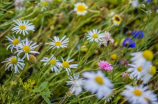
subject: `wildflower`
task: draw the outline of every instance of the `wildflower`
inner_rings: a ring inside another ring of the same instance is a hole
[[[120,24],[122,20],[120,16],[118,15],[114,15],[112,18],[114,25],[118,25],[116,26],[120,25]]]
[[[103,36],[101,32],[100,34],[101,30],[93,29],[92,31],[88,31],[87,38],[87,40],[91,41],[89,42],[95,41],[100,44],[101,44],[101,42],[103,38]]]
[[[73,93],[71,91],[67,91],[69,92],[66,92],[67,96],[71,96]]]
[[[18,49],[18,46],[21,40],[20,41],[20,36],[17,38],[16,39],[14,35],[11,37],[6,36],[6,38],[11,42],[7,43],[9,44],[7,47],[7,51],[10,47],[11,51],[12,53],[14,48]]]
[[[112,65],[105,61],[100,61],[98,64],[100,69],[104,69],[108,72],[112,71],[113,69],[113,67],[111,66]]]
[[[132,4],[133,8],[135,8],[139,7],[139,3],[138,0],[130,0],[129,3]]]
[[[132,34],[133,38],[139,38],[140,39],[144,37],[144,33],[141,29],[140,31],[132,31]]]
[[[148,86],[144,86],[142,85],[133,87],[133,86],[128,85],[125,86],[126,88],[127,89],[122,92],[123,97],[124,95],[128,101],[132,104],[149,104],[149,102],[147,101],[151,100],[152,102],[156,102],[156,100],[157,100],[155,95],[153,95],[150,90],[146,91],[148,88]],[[152,94],[151,96],[154,98],[152,99],[149,98],[150,95],[148,94]]]
[[[83,78],[79,79],[79,75],[77,74],[78,75],[74,75],[69,78],[70,80],[71,81],[67,81],[67,85],[72,85],[70,88],[70,92],[73,93],[75,93],[76,96],[80,94],[82,91],[83,79],[81,79]]]
[[[47,6],[51,0],[40,0],[41,2],[42,9],[40,10],[42,11],[47,9]]]
[[[45,57],[40,61],[44,62],[43,65],[49,64],[50,66],[51,64],[51,70],[56,72],[56,75],[58,73],[59,65],[60,64],[59,60],[56,59],[56,57],[54,57],[53,53],[50,58],[46,57]]]
[[[116,60],[117,58],[117,54],[112,54],[111,57],[111,59]]]
[[[133,67],[129,68],[128,68],[127,72],[131,72],[130,75],[132,77],[137,79],[137,80],[141,78],[141,74],[144,66],[142,65],[144,64],[130,64],[128,65]]]
[[[14,2],[16,11],[21,11],[25,9],[24,2],[24,0],[15,0],[15,4]]]
[[[61,40],[56,36],[54,36],[54,40],[50,39],[51,40],[54,42],[46,43],[47,44],[53,45],[47,50],[47,52],[50,48],[54,48],[52,49],[57,48],[62,48],[67,47],[69,40],[69,38],[68,38],[64,40],[64,38],[67,36],[64,36]]]
[[[152,2],[152,0],[142,0],[148,3]]]
[[[136,43],[135,42],[135,41],[129,38],[126,38],[123,42],[123,46],[129,48],[135,48]]]
[[[81,51],[86,52],[88,51],[88,49],[84,44],[81,48]]]
[[[14,73],[20,72],[19,71],[20,68],[22,71],[25,65],[24,60],[19,58],[20,57],[13,56],[9,58],[8,58],[4,61],[1,63],[7,63],[6,66],[5,70],[8,70],[10,67],[12,71],[14,68],[15,72]]]
[[[39,46],[35,44],[37,43],[36,42],[34,43],[33,44],[31,40],[29,43],[28,38],[25,39],[25,41],[24,39],[22,43],[18,45],[18,50],[14,53],[18,53],[18,55],[21,55],[19,54],[23,52],[26,54],[23,56],[23,60],[26,56],[29,61],[29,53],[35,53],[39,54],[40,53],[36,51],[32,51],[37,47]]]
[[[129,73],[124,72],[122,73],[122,77],[130,76],[127,74]]]
[[[123,65],[128,66],[129,64],[129,63],[126,59],[123,63]]]
[[[31,22],[30,24],[28,19],[28,21],[16,20],[13,21],[17,24],[15,25],[14,26],[12,29],[13,32],[16,32],[16,34],[19,33],[21,34],[22,32],[25,37],[25,34],[28,34],[28,31],[34,31],[34,27],[35,29],[34,24],[33,26]]]
[[[128,79],[132,76],[129,76],[129,74],[125,72],[122,73],[123,80],[124,82],[128,81]]]
[[[128,101],[133,104],[137,104],[135,103],[144,99],[143,97],[145,97],[143,95],[146,89],[147,91],[148,87],[147,86],[143,87],[143,85],[138,86],[134,87],[129,85],[124,86],[126,87],[126,91],[125,89],[122,93],[123,97],[124,95]]]
[[[143,104],[158,104],[157,98],[158,99],[156,94],[154,94],[150,89],[148,92],[147,90],[145,94],[144,95],[144,99],[146,100],[142,100],[144,101],[139,103]]]
[[[74,12],[75,10],[77,14],[80,15],[84,15],[88,12],[87,11],[86,9],[89,7],[85,5],[87,4],[80,2],[78,3],[75,4]]]
[[[101,98],[109,95],[112,94],[112,89],[110,89],[114,86],[113,85],[110,80],[106,77],[104,75],[101,71],[97,71],[96,73],[94,72],[85,72],[83,73],[83,77],[87,78],[84,82],[84,86],[85,90],[90,91],[92,92],[90,93],[96,93],[97,98]]]
[[[155,75],[156,71],[156,70],[155,66],[152,66],[151,62],[146,62],[144,66],[144,68],[141,74],[142,78],[140,79],[144,82],[142,83],[146,83],[144,84],[148,83],[151,78]]]
[[[105,33],[103,35],[102,44],[105,46],[107,46],[107,42],[110,41],[110,43],[114,43],[114,39],[112,38],[110,33],[105,31]]]
[[[138,52],[132,53],[130,54],[134,57],[132,59],[131,57],[131,61],[134,63],[132,64],[140,64],[138,65],[143,64],[148,61],[152,61],[152,60],[154,56],[153,57],[153,52],[149,50],[146,50],[142,52]]]
[[[69,72],[71,72],[70,68],[77,68],[78,64],[71,64],[70,66],[70,62],[74,61],[74,59],[71,59],[71,61],[69,56],[67,59],[68,60],[63,61],[65,60],[62,58],[60,59],[62,59],[62,63],[59,65],[64,68],[65,68],[69,76]]]

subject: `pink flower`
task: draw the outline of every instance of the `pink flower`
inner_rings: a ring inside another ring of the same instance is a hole
[[[108,72],[112,71],[113,69],[113,67],[111,66],[112,65],[105,61],[100,61],[98,64],[100,69],[104,69]]]
[[[110,33],[106,31],[105,32],[103,35],[104,36],[102,40],[102,44],[105,46],[107,46],[108,40],[110,43],[114,43],[114,39],[112,38]]]
[[[129,75],[129,74],[124,72],[123,74],[122,72],[122,77],[128,77]]]

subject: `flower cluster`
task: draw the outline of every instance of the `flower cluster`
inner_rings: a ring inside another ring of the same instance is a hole
[[[152,65],[153,54],[152,51],[148,50],[144,50],[146,51],[140,52],[132,53],[133,58],[131,59],[132,63],[133,64],[128,64],[132,67],[127,69],[129,70],[126,71],[130,73],[129,75],[137,81],[140,80],[142,80],[144,84],[148,83],[149,81],[156,72],[156,68]],[[122,94],[124,96],[128,99],[127,100],[133,104],[137,103],[140,104],[157,103],[157,98],[152,91],[148,90],[147,92],[148,86],[141,85],[139,86],[134,87],[132,86],[126,85],[126,90],[123,91]]]
[[[71,93],[75,93],[75,95],[77,95],[81,93],[82,91],[82,87],[86,90],[91,92],[92,93],[96,93],[97,98],[101,99],[102,98],[104,97],[105,98],[112,94],[113,90],[112,92],[113,84],[112,85],[111,80],[106,77],[105,76],[103,72],[99,71],[95,72],[97,73],[93,72],[85,72],[82,74],[84,78],[85,78],[87,79],[80,78],[82,79],[79,79],[79,75],[75,75],[70,77],[70,81],[67,81],[67,85],[73,85],[70,88]]]
[[[12,71],[14,68],[15,72],[15,73],[19,72],[19,69],[23,70],[25,65],[24,60],[25,56],[26,57],[28,61],[29,60],[29,56],[31,53],[35,54],[35,53],[39,54],[39,52],[33,50],[38,47],[38,46],[36,42],[30,41],[29,42],[28,38],[22,40],[20,36],[16,37],[14,35],[12,36],[6,36],[6,37],[9,42],[7,47],[7,51],[10,47],[12,53],[19,53],[15,56],[11,56],[13,57],[8,58],[4,61],[1,63],[6,63],[6,67],[5,70],[8,70],[10,68]],[[35,26],[31,24],[33,23],[29,23],[29,21],[15,20],[13,21],[18,25],[16,25],[12,28],[13,34],[15,31],[17,35],[19,33],[24,35],[25,37],[25,34],[28,34],[28,31],[33,31],[34,27]],[[18,56],[22,53],[24,53],[23,59]]]
[[[29,15],[17,20],[13,20],[14,24],[11,30],[13,34],[5,36],[8,42],[6,49],[13,55],[1,62],[5,65],[5,70],[12,70],[11,78],[6,82],[10,81],[12,86],[10,88],[11,90],[13,85],[17,85],[15,88],[19,87],[20,95],[28,95],[21,100],[24,100],[32,102],[39,97],[44,99],[48,103],[50,103],[49,95],[56,97],[56,95],[51,92],[57,90],[59,85],[63,90],[61,93],[66,90],[65,98],[60,96],[60,91],[56,91],[61,98],[60,104],[67,100],[67,97],[76,97],[75,100],[70,99],[70,103],[79,103],[74,100],[81,101],[87,99],[83,103],[88,103],[89,99],[96,97],[97,99],[97,103],[101,103],[103,99],[105,104],[115,99],[114,103],[122,103],[119,95],[124,96],[126,100],[122,100],[133,104],[158,104],[157,100],[158,100],[157,96],[147,84],[150,84],[154,75],[156,75],[157,70],[153,60],[157,54],[153,54],[153,51],[147,49],[153,49],[148,47],[151,44],[145,44],[145,42],[154,40],[155,41],[158,37],[148,39],[148,38],[143,39],[145,32],[147,35],[146,27],[139,30],[128,30],[125,36],[124,31],[130,28],[126,24],[126,19],[129,23],[132,17],[131,15],[133,9],[137,10],[141,3],[152,2],[152,0],[142,0],[141,2],[137,0],[129,0],[129,4],[124,6],[127,10],[122,10],[123,8],[117,11],[114,9],[109,11],[106,7],[99,8],[100,10],[91,10],[98,2],[89,3],[79,2],[72,5],[73,1],[70,0],[65,6],[65,1],[61,2],[58,2],[50,0],[39,0],[37,3],[35,0],[34,4],[38,3],[34,11]],[[25,9],[25,0],[15,0],[15,7],[17,11],[21,11]],[[41,27],[37,25],[36,28],[33,24],[37,18],[28,20],[20,20],[34,16],[38,14],[38,18],[41,18],[42,25]],[[39,27],[46,29],[51,29],[48,33],[48,35],[41,31],[36,35]],[[49,4],[53,4],[54,8],[60,6],[59,10],[56,9],[48,11]],[[45,20],[51,21],[48,16],[54,16],[53,21],[57,21],[56,23],[48,22],[44,24]],[[18,98],[12,98],[13,95],[7,96],[9,93],[5,95],[8,101],[12,101],[9,98],[13,100]],[[92,24],[103,24],[98,26],[89,26],[89,20]],[[58,23],[66,24],[67,27],[63,29]],[[39,95],[33,98],[33,100],[28,100],[35,94]],[[35,37],[31,37],[32,32],[35,32]],[[22,16],[24,12],[21,12],[17,17]],[[81,21],[82,24],[78,25],[77,21]],[[24,76],[27,81],[20,79]],[[18,79],[20,85],[18,86],[16,82]],[[29,75],[34,78],[29,80]],[[87,15],[89,17],[86,21],[86,16],[83,15]],[[75,35],[73,34],[82,34],[82,36]],[[128,9],[125,7],[130,7],[129,14]],[[47,24],[49,28],[43,27]],[[102,23],[102,19],[107,22]],[[139,42],[143,46],[139,47]],[[94,95],[86,96],[90,93]],[[31,11],[32,8],[26,10]],[[124,13],[120,13],[120,11],[124,11]],[[60,20],[65,17],[62,22]],[[81,20],[85,19],[85,23]],[[134,25],[132,28],[138,27]],[[35,42],[31,40],[39,40]],[[74,39],[74,43],[70,41]],[[143,50],[138,52],[135,50]],[[5,86],[9,86],[8,82]],[[106,16],[103,16],[104,11]],[[80,31],[81,26],[83,31]],[[29,0],[27,4],[31,3]],[[85,37],[88,39],[84,41]],[[66,85],[71,87],[69,89]],[[21,93],[22,89],[25,91]],[[120,34],[118,37],[115,35]],[[75,18],[72,18],[74,14]],[[107,24],[110,24],[109,28]],[[79,33],[75,32],[79,30]],[[140,16],[138,15],[136,19]],[[87,26],[82,26],[84,24]],[[49,40],[47,41],[48,36]],[[21,74],[14,74],[19,73]]]
[[[64,62],[64,60],[61,56],[62,62],[58,62],[60,61],[56,59],[56,56],[55,58],[53,54],[52,57],[51,55],[48,59],[48,57],[45,57],[40,61],[44,62],[43,65],[49,64],[51,66],[51,70],[56,72],[56,74],[60,72],[59,68],[62,67],[60,68],[66,69],[66,70],[69,76],[70,71],[71,72],[70,68],[77,68],[77,65],[79,64],[70,64],[73,60],[74,62],[74,59],[70,59],[70,57],[68,57]]]
[[[104,35],[102,32],[101,34],[101,30],[95,29],[94,29],[91,31],[86,32],[88,33],[87,36],[87,40],[89,40],[89,42],[93,42],[94,41],[98,43],[100,44],[98,45],[103,44],[105,46],[107,46],[108,41],[111,41],[109,42],[114,43],[114,39],[112,38],[110,33],[105,31]]]

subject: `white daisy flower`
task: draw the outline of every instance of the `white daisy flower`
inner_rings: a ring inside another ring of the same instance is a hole
[[[6,66],[5,70],[8,70],[10,67],[12,71],[14,68],[15,72],[14,73],[20,72],[19,71],[20,68],[22,71],[25,65],[24,60],[19,58],[20,57],[13,56],[9,58],[8,58],[4,61],[1,63],[7,63]]]
[[[112,85],[111,80],[106,77],[105,77],[104,73],[103,73],[100,71],[95,72],[97,73],[93,72],[85,72],[83,73],[83,77],[87,78],[84,82],[84,86],[85,90],[90,91],[92,92],[90,93],[96,93],[97,98],[107,97],[108,96],[112,94],[113,83]]]
[[[120,16],[116,14],[117,15],[113,15],[112,19],[115,26],[116,24],[116,26],[120,25],[120,24],[122,20]]]
[[[71,64],[70,66],[70,62],[74,61],[74,59],[71,59],[70,61],[70,57],[66,58],[68,59],[64,61],[64,60],[61,56],[62,62],[60,65],[61,67],[65,68],[69,76],[69,72],[71,72],[70,68],[77,68],[78,64]]]
[[[60,61],[56,59],[56,56],[55,58],[53,54],[52,53],[51,57],[47,58],[49,57],[44,57],[41,61],[45,63],[43,63],[44,67],[46,64],[50,64],[51,65],[51,69],[53,72],[54,70],[56,74],[60,71],[58,69],[60,68],[59,65],[60,64],[62,63],[58,62]]]
[[[128,67],[127,72],[131,72],[130,75],[132,77],[137,79],[138,81],[141,77],[141,75],[144,65],[142,64],[129,64],[128,65],[132,67],[130,68],[129,69]]]
[[[32,51],[37,47],[38,47],[38,44],[37,46],[35,41],[33,44],[33,41],[30,41],[29,43],[28,38],[26,38],[26,39],[22,41],[22,43],[18,45],[18,50],[14,53],[19,53],[17,54],[19,57],[20,53],[24,52],[26,54],[23,56],[23,60],[26,56],[29,61],[29,53],[35,53],[39,54],[40,53],[36,51]]]
[[[101,30],[93,29],[92,31],[88,31],[87,37],[87,41],[88,39],[90,42],[95,41],[100,44],[101,44],[101,42],[103,38],[104,37],[102,33],[101,32],[100,34]]]
[[[146,99],[138,104],[158,104],[158,103],[157,99],[158,101],[157,95],[153,93],[153,92],[149,90],[150,91],[146,91],[144,94],[144,99]]]
[[[40,0],[41,2],[40,3],[42,7],[41,10],[42,11],[47,9],[47,6],[51,0]]]
[[[150,79],[154,76],[156,72],[156,68],[153,66],[152,66],[151,62],[146,62],[143,68],[144,68],[141,74],[142,78],[140,79],[144,82],[142,83],[146,83],[145,84],[149,82]]]
[[[6,44],[10,44],[7,46],[7,51],[10,47],[12,53],[14,48],[18,49],[18,46],[21,40],[20,41],[20,36],[17,38],[16,39],[14,35],[11,37],[6,36],[7,40],[11,41],[10,42]]]
[[[77,14],[80,15],[84,15],[88,12],[87,11],[86,9],[89,7],[85,5],[87,4],[80,2],[78,3],[76,3],[74,8],[74,12],[75,10]]]
[[[62,48],[67,47],[69,40],[69,38],[68,38],[64,40],[64,38],[67,36],[64,36],[60,41],[59,37],[55,36],[53,38],[55,39],[53,40],[49,38],[49,39],[53,41],[54,42],[46,43],[47,44],[53,45],[47,50],[47,52],[50,48],[54,48],[52,49],[57,48]]]
[[[139,3],[138,0],[130,0],[129,3],[132,4],[133,8],[135,8],[139,7]]]
[[[139,102],[143,102],[144,100],[144,96],[145,92],[148,88],[148,86],[143,87],[143,85],[133,87],[133,86],[128,85],[124,86],[127,88],[122,92],[123,97],[124,95],[128,101],[132,104],[137,104]]]
[[[70,91],[71,93],[75,93],[76,96],[80,94],[82,91],[83,79],[81,79],[83,78],[79,79],[79,75],[77,74],[78,75],[74,75],[69,78],[70,80],[71,81],[66,81],[67,83],[67,85],[73,85],[70,87]]]
[[[153,52],[149,50],[146,50],[142,52],[138,52],[132,53],[130,54],[134,57],[132,59],[131,57],[131,61],[134,63],[132,64],[139,64],[139,65],[143,64],[148,61],[152,61],[153,57]]]
[[[28,19],[28,21],[17,20],[15,20],[13,21],[17,24],[15,25],[14,26],[11,30],[14,32],[16,32],[16,35],[18,33],[22,34],[21,33],[25,36],[25,34],[28,34],[28,31],[34,31],[35,26],[34,25],[33,26],[31,22],[30,24]]]

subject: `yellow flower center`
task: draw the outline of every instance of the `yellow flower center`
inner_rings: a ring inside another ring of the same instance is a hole
[[[15,45],[19,44],[20,41],[18,39],[14,39],[12,43]]]
[[[69,91],[67,93],[68,96],[72,95],[72,93],[73,92]]]
[[[48,2],[44,1],[46,2],[42,2],[43,7],[44,6],[48,4]]]
[[[142,69],[142,66],[139,66],[138,68],[137,66],[137,69],[140,73]]]
[[[147,61],[151,61],[153,58],[153,52],[149,50],[144,50],[146,51],[143,51],[142,55]]]
[[[24,46],[23,49],[24,52],[26,53],[30,52],[30,47],[28,46]]]
[[[140,90],[136,89],[133,91],[134,95],[139,96],[143,95],[142,94],[142,92]]]
[[[54,59],[52,59],[49,61],[51,65],[55,65],[56,64],[56,60]]]
[[[153,66],[151,66],[151,70],[150,70],[147,72],[153,76],[156,72],[156,68]]]
[[[62,65],[64,68],[68,68],[69,66],[69,62],[68,61],[64,61],[62,64]]]
[[[84,12],[86,8],[84,5],[81,4],[77,6],[77,11],[80,12]]]
[[[97,34],[93,34],[92,37],[94,38],[98,38],[98,35]]]
[[[96,76],[95,79],[96,82],[101,85],[104,83],[103,78],[99,76]]]
[[[55,41],[55,46],[60,46],[61,44],[61,42],[57,41],[56,43]]]
[[[25,25],[20,25],[19,27],[21,30],[25,30],[26,28],[26,26]]]
[[[116,60],[117,59],[117,55],[116,54],[112,54],[111,57],[111,59]]]
[[[12,64],[16,64],[17,62],[17,60],[14,56],[12,59],[11,57],[10,63]]]

